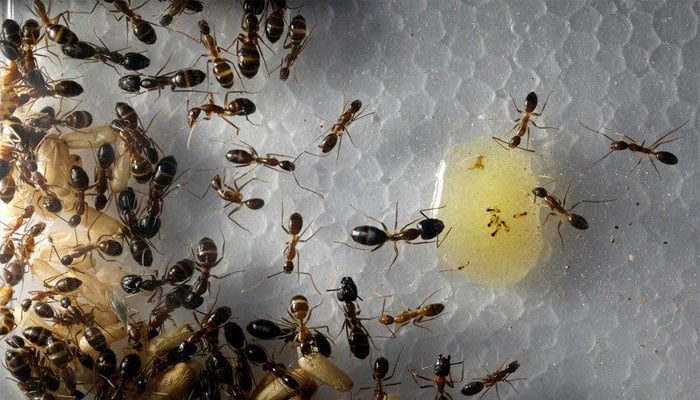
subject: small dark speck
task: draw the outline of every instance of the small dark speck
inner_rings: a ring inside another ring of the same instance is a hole
[[[633,224],[631,222],[627,225],[632,226]]]
[[[641,204],[638,202],[635,203],[637,207],[638,206]]]
[[[668,244],[668,241],[663,241],[663,244],[666,245]]]
[[[627,297],[627,301],[631,301],[633,299],[631,297]]]
[[[616,225],[615,227],[614,225],[614,229],[619,229],[619,226]]]

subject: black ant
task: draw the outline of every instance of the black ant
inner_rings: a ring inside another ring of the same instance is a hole
[[[396,261],[399,255],[397,243],[403,241],[413,244],[433,243],[432,239],[437,237],[444,227],[444,223],[437,219],[433,219],[429,218],[422,213],[425,219],[418,219],[411,221],[398,229],[398,202],[396,202],[395,211],[395,220],[393,233],[389,231],[388,227],[382,222],[356,209],[356,210],[377,223],[381,224],[382,229],[373,226],[365,225],[353,228],[351,235],[352,240],[360,244],[367,246],[375,246],[371,251],[376,251],[388,242],[392,242],[395,254],[388,269],[392,267]],[[407,228],[418,221],[419,223],[416,228]],[[426,241],[418,242],[413,242],[420,237]]]
[[[463,367],[463,361],[455,363],[450,363],[451,356],[440,354],[437,359],[434,366],[434,378],[426,377],[416,374],[415,369],[408,369],[415,383],[421,388],[435,387],[436,391],[435,400],[443,400],[452,399],[451,395],[444,390],[446,386],[454,388],[454,382],[461,382],[463,379],[464,368]],[[462,377],[457,381],[453,380],[450,369],[452,365],[459,365],[462,364]],[[430,382],[432,384],[425,385],[421,385],[418,380],[419,379]]]
[[[531,92],[526,96],[525,103],[525,109],[524,111],[518,108],[511,94],[510,97],[517,112],[522,114],[522,116],[514,121],[516,124],[506,133],[509,133],[517,128],[516,136],[515,136],[508,142],[505,141],[497,137],[491,137],[504,148],[503,143],[510,149],[519,148],[526,151],[533,152],[535,151],[529,149],[529,144],[530,124],[540,129],[557,129],[554,127],[538,126],[532,118],[532,116],[541,116],[546,106],[551,93],[551,91],[547,96],[545,102],[540,112],[535,112],[538,103],[538,99],[535,92]],[[520,148],[521,138],[527,133],[527,148]]]
[[[374,387],[374,393],[372,399],[377,400],[383,400],[393,398],[384,391],[386,387],[399,385],[401,382],[386,383],[392,379],[393,379],[398,362],[400,358],[401,352],[400,352],[395,363],[390,375],[388,377],[387,375],[389,371],[389,361],[384,357],[380,357],[375,360],[372,366],[372,377],[375,382]],[[359,389],[361,391],[367,389],[371,389],[371,387],[364,387]]]
[[[510,375],[517,371],[520,366],[519,361],[514,361],[505,366],[505,361],[495,372],[491,373],[487,371],[487,376],[477,381],[470,382],[461,389],[461,393],[466,396],[472,396],[478,394],[484,389],[486,389],[480,398],[484,396],[491,388],[495,388],[497,396],[500,399],[498,392],[498,383],[503,382],[508,383],[517,392],[511,382],[517,380],[522,380],[526,378],[509,379]]]
[[[602,203],[614,200],[603,200],[599,201],[589,200],[582,200],[576,203],[571,207],[567,209],[566,206],[566,201],[570,187],[567,187],[563,201],[561,202],[554,196],[548,193],[546,189],[542,187],[537,187],[532,190],[534,196],[544,199],[547,205],[552,210],[545,219],[544,224],[551,215],[558,215],[560,218],[557,229],[562,244],[562,248],[564,248],[564,241],[560,229],[565,218],[572,227],[581,230],[587,230],[589,225],[585,218],[571,211],[581,203]]]
[[[623,140],[616,141],[611,137],[601,132],[580,123],[585,128],[604,137],[610,141],[610,151],[592,165],[592,166],[603,160],[614,151],[621,151],[627,149],[633,152],[637,152],[642,154],[638,162],[633,169],[640,165],[643,155],[647,155],[659,177],[661,179],[660,173],[654,161],[654,157],[661,163],[669,165],[676,165],[679,159],[672,153],[665,151],[654,151],[657,147],[663,144],[669,143],[682,138],[682,137],[664,140],[670,135],[679,130],[689,122],[688,119],[679,126],[671,130],[660,137],[646,148],[644,140],[641,144],[637,144],[635,140],[625,134],[617,133]]]

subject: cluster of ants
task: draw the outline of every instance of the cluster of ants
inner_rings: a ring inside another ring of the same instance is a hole
[[[0,197],[12,219],[3,223],[0,257],[5,284],[0,291],[0,336],[6,338],[5,367],[27,398],[48,400],[60,398],[83,399],[159,398],[312,399],[321,384],[340,392],[351,392],[354,380],[330,360],[333,339],[327,326],[310,325],[313,308],[304,295],[294,295],[285,316],[277,320],[257,319],[245,326],[249,335],[259,340],[279,340],[296,350],[298,368],[277,362],[263,347],[248,341],[243,329],[233,319],[236,310],[222,304],[200,312],[214,281],[231,275],[212,273],[224,258],[225,242],[220,252],[213,238],[202,237],[186,257],[169,265],[163,273],[137,274],[105,262],[120,260],[126,246],[137,266],[152,269],[158,254],[157,245],[167,194],[180,188],[176,156],[164,155],[134,108],[125,102],[116,102],[113,121],[94,126],[92,113],[81,109],[63,113],[50,106],[31,112],[37,99],[72,99],[84,93],[81,85],[73,80],[53,80],[39,64],[39,57],[60,57],[50,49],[54,43],[66,57],[133,71],[145,69],[152,63],[144,53],[112,51],[100,39],[100,45],[81,40],[71,29],[70,10],[53,15],[50,4],[35,0],[29,11],[39,20],[3,20],[0,49],[6,60],[0,93]],[[227,59],[205,19],[198,22],[199,39],[185,35],[203,46],[217,83],[228,91],[237,80],[253,78],[258,74],[264,48],[285,36],[283,48],[288,51],[276,69],[284,82],[310,39],[303,15],[288,18],[286,1],[244,0],[241,31],[234,40],[236,64]],[[375,343],[364,322],[372,319],[387,327],[390,338],[395,338],[401,328],[411,324],[419,326],[440,316],[446,307],[440,303],[425,304],[391,315],[385,312],[386,299],[378,317],[361,317],[359,290],[351,277],[344,277],[335,291],[344,317],[338,336],[344,331],[351,354],[360,361],[368,358]],[[264,167],[292,175],[299,187],[322,198],[323,194],[302,185],[297,178],[295,162],[303,154],[327,155],[339,147],[351,124],[366,115],[361,100],[353,100],[320,138],[318,153],[304,152],[295,158],[271,153],[262,155],[246,141],[225,153],[225,159],[235,167]],[[398,202],[393,230],[377,219],[367,216],[381,226],[359,225],[350,232],[351,240],[374,251],[390,243],[395,254],[389,268],[398,260],[398,243],[438,243],[446,224],[421,212],[421,217],[398,228]],[[120,77],[115,85],[129,93],[170,90],[188,91],[207,80],[208,73],[191,67],[161,74],[163,68],[154,75],[131,73]],[[249,171],[226,183],[222,175],[214,175],[202,199],[211,188],[226,204],[228,220],[248,232],[234,217],[241,209],[260,210],[266,201],[245,196],[243,191],[258,178],[248,178]],[[189,146],[197,120],[218,116],[239,133],[240,128],[228,118],[253,114],[257,106],[248,98],[229,99],[230,89],[219,106],[209,91],[207,103],[188,109]],[[310,273],[299,271],[299,246],[313,238],[317,231],[307,236],[302,215],[295,211],[282,229],[288,238],[283,251],[283,270],[265,277],[246,292],[278,274],[307,275],[320,295]],[[135,38],[148,46],[157,43],[156,25],[140,17],[138,9],[125,0],[99,1],[90,13],[102,8],[127,21]],[[450,356],[439,356],[432,379],[410,371],[414,380],[429,380],[441,398],[450,397],[445,388],[459,382],[450,376]],[[465,386],[461,393],[469,396],[507,382],[520,364],[514,362]],[[158,21],[165,28],[184,15],[203,12],[204,2],[196,0],[171,0]],[[372,367],[373,388],[373,399],[399,397],[385,392],[397,366],[389,374],[389,360],[377,356]],[[27,271],[42,281],[44,288],[17,299],[14,288],[24,282]],[[136,297],[149,316],[140,321],[126,302]],[[95,163],[92,181],[78,152],[89,152]],[[194,311],[194,322],[187,323],[182,316]]]
[[[70,28],[70,11],[52,15],[51,6],[35,0],[30,10],[37,20],[3,20],[0,49],[7,63],[1,74],[0,105],[0,197],[12,219],[5,222],[0,245],[0,261],[5,284],[0,290],[0,336],[6,337],[5,365],[23,393],[32,399],[83,398],[88,395],[96,399],[155,398],[313,399],[321,383],[341,393],[353,390],[353,380],[329,359],[333,349],[329,326],[310,324],[313,307],[304,295],[293,296],[285,316],[276,320],[255,319],[244,330],[258,340],[279,340],[296,351],[298,369],[280,363],[262,347],[247,340],[243,328],[233,320],[236,310],[222,304],[200,312],[215,280],[230,276],[213,272],[224,259],[225,241],[220,252],[214,239],[203,236],[185,258],[170,264],[163,273],[139,274],[101,262],[119,260],[126,244],[134,263],[147,269],[154,266],[166,197],[180,188],[176,156],[164,155],[131,105],[117,101],[112,122],[94,126],[90,111],[76,109],[63,114],[49,106],[30,112],[38,98],[72,99],[84,93],[81,85],[73,80],[53,80],[39,65],[40,57],[60,57],[51,51],[52,41],[66,57],[138,72],[152,63],[142,52],[121,52],[80,39]],[[203,46],[217,83],[227,91],[221,106],[208,91],[208,102],[187,110],[188,147],[198,120],[219,117],[239,133],[240,129],[230,117],[248,117],[258,109],[248,97],[229,99],[235,82],[257,77],[261,63],[286,81],[311,37],[302,14],[289,18],[286,1],[243,0],[240,32],[226,49],[220,47],[206,20],[197,23],[199,38],[183,35]],[[235,218],[240,210],[262,210],[266,200],[246,196],[243,191],[259,179],[248,175],[258,166],[291,175],[299,187],[323,199],[321,192],[302,185],[295,174],[297,161],[303,154],[326,155],[339,148],[351,125],[367,115],[360,99],[349,103],[317,144],[318,154],[306,150],[295,157],[260,152],[244,141],[225,153],[226,162],[237,168],[251,168],[228,183],[219,173],[212,178],[202,198],[212,189],[224,203],[228,220],[248,232]],[[420,327],[444,313],[443,303],[421,304],[392,315],[385,312],[386,299],[377,318],[361,317],[359,289],[351,277],[343,277],[335,291],[344,319],[337,338],[344,331],[352,357],[365,360],[376,346],[365,324],[369,319],[387,327],[391,339],[408,324]],[[393,227],[357,210],[377,224],[356,226],[348,236],[358,245],[375,252],[389,243],[395,252],[388,269],[398,261],[400,243],[439,245],[446,238],[445,223],[420,211],[421,216],[400,227],[397,202]],[[131,72],[118,78],[116,85],[126,93],[188,91],[208,80],[209,72],[189,67],[162,74],[165,65],[154,76]],[[292,212],[285,227],[283,210],[281,228],[288,238],[283,250],[282,270],[243,290],[250,291],[277,275],[307,275],[317,293],[321,294],[309,272],[299,271],[299,247],[313,238],[300,213]],[[148,46],[157,43],[156,25],[139,16],[139,8],[124,0],[99,1],[89,13],[104,11],[126,20],[135,38]],[[464,361],[452,362],[450,356],[441,354],[436,361],[432,378],[407,370],[417,385],[434,387],[437,399],[452,398],[447,389],[464,380]],[[677,164],[677,158],[669,152],[656,150],[683,124],[647,146],[623,135],[621,141],[594,130],[611,141],[611,151],[631,150],[667,165]],[[514,360],[465,385],[460,392],[467,396],[484,393],[522,378],[511,378],[521,365]],[[509,149],[521,148],[521,141],[546,106],[536,113],[537,96],[530,92],[514,128],[518,132],[509,142],[493,138]],[[206,4],[197,0],[170,0],[158,22],[172,34],[171,24],[203,11]],[[577,229],[588,229],[587,221],[565,203],[540,186],[531,191],[557,215]],[[391,386],[400,353],[390,374],[388,358],[376,357],[372,367],[372,387],[374,399],[399,398],[385,389]],[[262,50],[282,39],[287,53],[273,71],[268,68]],[[28,271],[45,286],[22,300],[12,297]],[[139,321],[126,302],[137,297],[149,317]],[[88,152],[95,161],[92,183],[79,152]],[[461,379],[452,379],[452,365],[462,365]],[[195,322],[184,322],[184,315],[194,311]],[[65,224],[69,229],[52,229]]]

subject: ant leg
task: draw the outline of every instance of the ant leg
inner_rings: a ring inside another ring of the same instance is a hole
[[[562,234],[560,229],[562,225],[563,221],[563,219],[560,219],[557,229],[560,240],[562,245],[562,249],[565,250],[564,242]]]
[[[244,227],[234,219],[233,220],[232,214],[233,214],[242,208],[242,205],[240,205],[234,209],[227,215],[228,219],[229,219],[242,229],[252,235],[252,234],[248,229]]]
[[[552,91],[550,91],[547,96],[543,105],[539,113],[534,113],[533,111],[532,115],[539,116],[541,116],[545,109],[549,99],[552,93]]]
[[[557,127],[547,126],[538,126],[535,122],[535,121],[531,119],[529,122],[534,126],[538,128],[539,129],[552,129],[556,130],[558,129]]]
[[[497,143],[500,146],[507,150],[511,149],[508,147],[509,143],[497,137],[493,136],[492,139],[494,139]]]
[[[520,109],[519,109],[511,93],[509,93],[509,95],[512,101],[513,105],[517,112],[522,114],[524,112]]]
[[[686,120],[686,121],[676,128],[673,129],[660,137],[653,143],[649,146],[649,149],[653,150],[654,149],[658,146],[665,143],[668,143],[675,140],[680,139],[680,137],[678,138],[673,139],[665,141],[663,140],[667,137],[673,133],[677,131],[686,125],[689,121],[690,120]]]
[[[389,271],[393,266],[397,260],[399,253],[396,240],[393,244],[395,255],[389,267],[387,268],[386,273],[390,272]]]

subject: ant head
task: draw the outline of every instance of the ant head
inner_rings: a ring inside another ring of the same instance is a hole
[[[173,16],[169,14],[163,14],[159,20],[159,24],[164,27],[169,25],[173,20]]]
[[[518,361],[517,361],[510,362],[505,371],[510,374],[514,373],[520,366],[520,364]]]
[[[362,107],[362,103],[358,98],[351,103],[348,111],[354,114],[355,113],[359,112]]]
[[[548,194],[546,189],[542,187],[537,187],[533,189],[532,188],[532,192],[536,197],[545,198]]]
[[[613,150],[626,150],[629,146],[629,144],[627,142],[623,141],[612,141],[610,144],[610,149]]]
[[[529,113],[534,111],[537,106],[538,102],[538,100],[537,96],[535,92],[531,92],[526,96],[525,103],[525,111]]]
[[[514,136],[510,141],[508,144],[509,148],[513,149],[518,147],[520,145],[521,141],[521,137],[519,136]]]
[[[451,363],[450,362],[451,356],[449,355],[446,356],[442,354],[440,354],[437,359],[434,368],[434,375],[441,377],[447,377],[450,373],[450,367]]]
[[[218,175],[213,176],[211,182],[210,180],[210,184],[211,188],[217,191],[221,190],[223,187],[223,182],[221,176],[217,174]]]
[[[280,69],[279,79],[283,81],[285,81],[288,79],[290,72],[289,68],[285,66]]]

